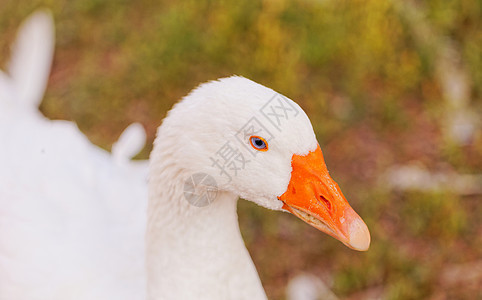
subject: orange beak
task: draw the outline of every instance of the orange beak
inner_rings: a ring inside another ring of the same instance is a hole
[[[286,192],[278,198],[284,203],[283,208],[309,224],[339,240],[349,247],[356,250],[365,251],[369,248],[370,240],[370,235],[367,227],[363,221],[351,207],[343,195],[339,187],[336,183],[330,176],[326,167],[320,146],[318,145],[317,149],[304,156],[293,154],[292,161],[292,169],[291,178]]]

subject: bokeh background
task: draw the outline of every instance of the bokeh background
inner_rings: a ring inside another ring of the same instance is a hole
[[[56,53],[47,93],[40,110],[49,118],[73,120],[92,142],[108,150],[126,126],[133,122],[142,122],[148,134],[148,145],[137,158],[148,158],[155,130],[171,106],[199,83],[234,74],[242,75],[274,89],[299,103],[310,117],[332,175],[341,187],[350,203],[366,222],[372,233],[372,245],[367,253],[356,252],[289,215],[265,210],[245,201],[239,202],[239,216],[243,235],[270,299],[283,299],[288,281],[304,271],[319,277],[340,299],[482,299],[482,39],[482,0],[377,1],[291,0],[246,1],[48,0],[0,0],[0,66],[4,69],[9,53],[9,46],[21,21],[38,7],[49,7],[53,12],[56,25]]]

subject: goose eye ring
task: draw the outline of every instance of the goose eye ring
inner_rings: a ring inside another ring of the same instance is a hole
[[[268,144],[264,138],[257,136],[251,136],[250,139],[250,143],[253,148],[259,151],[267,151],[268,149]]]

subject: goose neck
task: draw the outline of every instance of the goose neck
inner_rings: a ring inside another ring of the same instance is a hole
[[[237,196],[228,192],[219,192],[213,202],[204,207],[195,207],[184,198],[184,182],[182,172],[172,172],[178,175],[160,173],[156,176],[150,173],[148,219],[146,238],[146,255],[148,294],[148,299],[262,299],[266,298],[254,265],[245,247],[240,233],[236,209]]]

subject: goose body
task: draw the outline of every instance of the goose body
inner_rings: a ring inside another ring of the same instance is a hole
[[[143,144],[143,134],[136,124],[122,135],[112,154],[101,149],[91,143],[73,122],[48,120],[38,110],[48,77],[53,46],[53,27],[49,15],[39,11],[27,20],[19,31],[14,47],[7,74],[0,73],[0,140],[0,299],[142,299],[145,288],[144,253],[144,238],[147,201],[147,161],[131,162],[130,158]]]
[[[335,182],[329,176],[309,119],[296,103],[268,88],[242,77],[231,77],[209,82],[198,87],[174,106],[159,128],[149,163],[149,171],[145,162],[133,162],[129,159],[142,144],[142,133],[133,126],[122,136],[111,154],[92,145],[72,122],[46,120],[37,110],[38,105],[46,80],[45,65],[40,65],[33,80],[38,94],[19,96],[18,87],[30,82],[21,76],[14,78],[0,73],[0,117],[0,140],[5,141],[0,158],[0,285],[0,299],[158,299],[266,299],[265,294],[253,263],[244,245],[239,229],[236,210],[237,199],[241,197],[270,209],[288,211],[357,250],[367,250],[369,243],[369,233],[364,223],[349,206]],[[29,40],[29,36],[43,34],[47,41],[51,28],[49,18],[43,13],[31,18],[19,33],[19,40]],[[31,55],[28,42],[17,42],[23,57]],[[198,203],[189,200],[200,195],[208,195],[208,202]],[[13,67],[20,69],[19,61],[14,54]],[[210,180],[196,182],[197,175]],[[23,68],[35,66],[36,58]],[[43,56],[52,57],[48,49]]]

